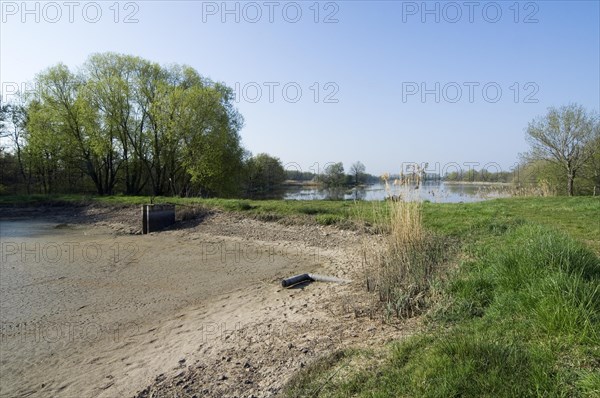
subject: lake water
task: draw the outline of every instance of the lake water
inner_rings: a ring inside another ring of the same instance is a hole
[[[43,235],[56,234],[61,233],[61,229],[57,228],[58,223],[44,220],[35,219],[29,219],[25,220],[0,220],[0,238],[4,239],[9,238],[29,238]]]
[[[426,182],[418,188],[414,186],[396,186],[390,185],[390,192],[387,192],[385,185],[380,183],[352,189],[327,189],[316,187],[291,186],[286,189],[284,200],[316,200],[331,199],[379,201],[383,200],[391,194],[406,200],[428,200],[432,202],[449,203],[474,202],[497,198],[510,196],[508,192],[508,186],[503,184],[450,183],[438,182]]]

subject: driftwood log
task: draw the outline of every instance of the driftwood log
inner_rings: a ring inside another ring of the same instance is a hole
[[[311,282],[318,281],[322,282],[343,283],[349,283],[350,281],[334,277],[316,274],[308,273],[297,275],[282,280],[281,285],[284,287],[289,287],[300,283],[307,282]]]

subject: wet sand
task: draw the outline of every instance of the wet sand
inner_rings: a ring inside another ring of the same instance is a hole
[[[247,391],[259,396],[275,396],[288,376],[318,355],[365,338],[365,333],[387,337],[391,331],[355,314],[356,310],[345,301],[354,293],[352,285],[313,284],[301,289],[283,289],[278,285],[281,278],[304,272],[325,273],[340,277],[355,277],[358,265],[349,250],[358,248],[359,237],[355,233],[314,226],[298,227],[249,220],[220,214],[196,224],[177,226],[170,230],[143,236],[129,233],[136,228],[101,216],[86,224],[66,214],[59,217],[0,218],[1,257],[0,274],[0,374],[0,396],[108,397],[131,396],[145,389],[139,396],[159,395],[155,391],[172,391],[164,395],[233,396]],[[187,381],[179,384],[175,378],[185,376]],[[353,312],[358,322],[348,322]]]

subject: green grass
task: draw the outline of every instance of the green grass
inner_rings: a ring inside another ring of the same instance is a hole
[[[352,359],[351,355],[320,371],[321,377],[312,381],[313,386],[325,383],[317,395],[307,395],[308,390],[298,391],[287,390],[288,397],[307,396],[332,397],[508,397],[523,396],[558,397],[591,397],[600,395],[600,244],[600,201],[596,198],[529,198],[525,199],[505,199],[472,204],[424,204],[424,224],[430,230],[459,239],[462,246],[460,266],[445,283],[442,300],[427,316],[429,332],[389,345],[387,361],[375,370],[356,366],[348,369]],[[330,377],[341,369],[345,369],[345,378]]]
[[[152,202],[175,204],[181,206],[198,206],[225,211],[239,212],[267,221],[277,221],[283,219],[295,219],[310,221],[323,225],[333,225],[348,226],[352,220],[359,221],[357,215],[357,207],[370,209],[373,204],[366,202],[357,203],[346,201],[297,201],[263,200],[222,199],[180,198],[176,197],[154,197]],[[71,203],[91,203],[120,206],[125,205],[138,205],[150,203],[150,197],[144,196],[95,196],[73,195],[18,195],[16,196],[0,196],[0,205],[39,205],[43,204],[52,205],[61,205]]]
[[[375,371],[355,366],[342,379],[329,377],[348,363],[349,359],[332,363],[328,369],[320,369],[321,379],[327,383],[320,391],[318,397],[506,397],[525,396],[560,397],[597,396],[600,388],[600,258],[587,247],[566,235],[543,226],[528,224],[508,228],[494,240],[484,240],[487,249],[483,255],[465,264],[449,282],[444,304],[434,316],[429,332],[389,345],[389,359]],[[288,390],[288,396],[307,396],[300,392]]]
[[[467,237],[471,240],[477,240],[478,235],[499,234],[503,233],[507,228],[527,222],[535,223],[565,232],[591,246],[598,254],[600,251],[600,197],[546,197],[530,198],[507,198],[467,204],[441,204],[425,203],[425,209],[424,220],[425,226],[442,233],[463,238]]]
[[[542,197],[538,198],[511,198],[464,204],[424,203],[424,223],[426,228],[442,234],[458,237],[466,241],[474,241],[477,237],[491,233],[500,234],[509,227],[527,222],[533,222],[563,231],[591,246],[596,252],[600,253],[600,203],[600,197]],[[274,215],[273,219],[297,216],[309,218],[328,225],[351,221],[374,224],[383,219],[390,219],[384,214],[375,214],[387,211],[386,207],[377,202],[325,201],[297,201],[182,198],[174,197],[154,197],[154,203],[170,203],[189,206],[200,205],[227,211],[243,212],[249,215]],[[0,205],[25,204],[33,205],[47,203],[61,204],[81,202],[85,203],[92,202],[113,205],[138,205],[151,202],[149,196],[118,196],[50,195],[0,195]]]

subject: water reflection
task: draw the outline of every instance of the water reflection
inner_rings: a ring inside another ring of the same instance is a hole
[[[450,183],[434,181],[424,183],[419,187],[413,186],[391,186],[389,193],[383,184],[376,184],[348,189],[342,188],[329,189],[310,186],[291,186],[287,188],[283,198],[287,200],[359,200],[376,201],[383,200],[391,195],[402,200],[427,200],[433,202],[449,203],[466,202],[474,202],[501,197],[509,196],[509,186],[505,184]]]

